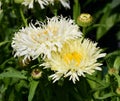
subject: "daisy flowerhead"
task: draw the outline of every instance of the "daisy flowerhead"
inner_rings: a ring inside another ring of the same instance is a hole
[[[79,76],[81,76],[85,77],[85,74],[88,74],[93,75],[91,74],[95,72],[95,70],[101,70],[100,66],[103,65],[96,60],[98,59],[105,56],[106,55],[105,53],[101,53],[101,50],[98,46],[97,48],[97,43],[94,43],[88,39],[84,39],[84,40],[81,38],[77,38],[79,39],[72,40],[65,42],[60,52],[52,52],[51,57],[50,59],[46,59],[45,62],[46,63],[41,64],[46,67],[44,68],[50,68],[53,72],[54,70],[54,74],[50,75],[50,79],[51,77],[54,83],[55,82],[61,78],[61,77],[65,78],[67,77],[75,83],[77,81],[79,81]]]
[[[28,8],[33,8],[34,2],[38,2],[42,10],[43,8],[44,10],[44,6],[49,4],[48,1],[49,0],[24,0],[22,4],[26,6],[28,6]]]
[[[14,57],[23,57],[23,62],[26,63],[32,59],[30,58],[34,58],[36,55],[35,56],[35,51],[36,51],[39,46],[40,48],[40,43],[39,38],[41,33],[40,32],[41,29],[40,28],[36,28],[33,24],[28,25],[30,26],[24,28],[24,27],[14,34],[14,35],[11,45],[13,49],[14,55]]]
[[[53,17],[52,19],[48,18],[46,23],[40,22],[38,22],[39,27],[36,27],[32,24],[31,24],[27,27],[21,29],[16,33],[15,34],[13,38],[12,44],[11,44],[13,48],[15,55],[13,56],[18,57],[23,57],[23,62],[27,61],[31,59],[33,60],[39,57],[40,56],[42,56],[42,58],[46,58],[44,57],[50,58],[51,56],[51,52],[54,51],[60,51],[63,43],[68,40],[80,37],[82,33],[79,31],[79,27],[75,24],[73,20],[61,17]]]
[[[60,16],[56,17],[57,16],[50,18],[47,19],[47,23],[42,24],[42,28],[44,29],[44,34],[45,34],[47,39],[46,43],[49,44],[47,45],[55,48],[52,48],[56,50],[56,46],[59,51],[60,51],[61,48],[63,43],[68,40],[71,39],[77,38],[82,36],[82,33],[79,29],[78,25],[76,25],[72,19]]]

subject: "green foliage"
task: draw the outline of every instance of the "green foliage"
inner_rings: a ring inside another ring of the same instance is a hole
[[[28,101],[32,101],[33,98],[37,87],[39,83],[40,82],[36,81],[32,80],[30,83],[30,89],[28,97]]]
[[[114,3],[112,3],[107,5],[106,5],[105,9],[104,7],[102,14],[103,12],[103,14],[99,23],[99,24],[103,26],[99,26],[99,28],[97,30],[97,34],[96,37],[98,41],[103,35],[104,37],[105,33],[106,35],[107,33],[116,23],[120,22],[120,14],[117,13],[113,14],[110,13],[114,13],[112,11],[117,5],[115,7]]]
[[[4,78],[8,77],[6,78],[10,77],[14,78],[27,79],[25,75],[21,73],[23,72],[22,71],[18,71],[13,69],[14,68],[7,68],[7,70],[4,70],[6,71],[0,74],[0,78]]]

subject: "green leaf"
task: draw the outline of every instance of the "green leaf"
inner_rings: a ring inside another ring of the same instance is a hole
[[[37,87],[39,83],[39,81],[32,80],[30,83],[30,88],[28,97],[28,101],[32,101],[33,98]]]
[[[109,68],[114,67],[114,62],[117,56],[120,56],[120,50],[116,50],[118,51],[115,51],[111,53],[107,54],[107,56],[105,57],[106,63],[107,61],[107,65]],[[117,59],[117,61],[118,61],[118,60]],[[116,63],[115,62],[115,64],[116,64]]]
[[[0,24],[1,22],[1,21],[3,17],[3,12],[0,12]]]
[[[0,47],[4,45],[10,41],[2,41],[4,42],[0,42]]]
[[[108,56],[104,57],[107,59],[114,56],[120,56],[120,50],[117,50],[113,52],[106,55]]]
[[[16,92],[17,90],[19,92],[23,86],[24,87],[27,88],[28,86],[26,81],[24,80],[20,80],[20,82],[15,85]]]
[[[117,14],[112,15],[110,16],[106,14],[103,16],[101,23],[100,21],[100,23],[101,25],[105,24],[103,25],[105,26],[100,26],[97,31],[97,37],[96,35],[97,39],[98,40],[106,34],[108,30],[109,31],[111,29],[118,20],[118,18],[119,18]]]
[[[100,85],[104,87],[105,85],[105,87],[109,85],[109,83],[105,83],[107,82],[101,80],[94,76],[90,75],[86,75],[86,77],[88,80],[92,80],[92,81],[96,82],[97,85],[99,84]],[[95,83],[94,85],[93,82],[88,82],[93,84],[93,86],[95,85],[96,87]],[[93,88],[94,88],[95,87],[93,87]]]
[[[112,92],[108,93],[103,95],[103,96],[95,98],[101,100],[106,99],[110,97],[117,95],[116,94]]]
[[[0,67],[2,70],[5,66],[5,64],[10,62],[11,61],[15,62],[13,61],[14,59],[14,57],[10,57],[10,58],[5,60],[1,65],[0,63]]]
[[[103,33],[106,27],[105,24],[106,20],[108,17],[110,13],[110,5],[109,4],[107,5],[106,6],[103,11],[104,14],[101,19],[99,24],[102,25],[102,26],[99,26],[97,30],[96,39],[98,40],[105,34]],[[103,26],[103,25],[104,25],[105,26]]]
[[[7,72],[2,72],[0,75],[0,79],[6,77],[18,78],[23,79],[27,79],[27,77],[19,71],[12,69],[14,70],[5,71]]]
[[[15,93],[13,89],[10,93],[8,100],[9,101],[14,101],[15,99]]]
[[[113,9],[119,5],[120,5],[120,0],[113,0],[111,4],[111,8]]]
[[[120,56],[117,56],[114,62],[114,63],[113,67],[117,69],[118,71],[120,67]]]
[[[120,40],[120,32],[119,30],[116,34],[117,41],[118,40]]]

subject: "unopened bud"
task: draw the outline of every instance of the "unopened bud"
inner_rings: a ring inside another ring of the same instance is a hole
[[[32,60],[28,58],[24,59],[23,57],[20,57],[18,58],[20,66],[22,67],[26,67],[31,61]]]
[[[114,68],[110,68],[108,71],[109,75],[111,75],[118,74],[118,70]]]
[[[23,0],[14,0],[15,3],[19,3],[18,4],[23,2]]]
[[[39,79],[41,77],[42,73],[42,71],[40,69],[36,68],[32,70],[31,75],[33,78],[34,79]]]
[[[79,26],[86,27],[91,25],[93,21],[93,19],[91,15],[87,13],[84,13],[80,14],[81,15],[77,18],[77,22]]]
[[[119,87],[116,89],[116,92],[119,96],[120,94],[120,87]]]

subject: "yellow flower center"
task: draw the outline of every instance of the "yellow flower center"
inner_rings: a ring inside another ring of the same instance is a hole
[[[46,27],[46,30],[42,33],[47,34],[49,33],[49,30],[51,32],[55,35],[57,32],[58,28],[56,27],[51,27],[49,25],[47,29]]]
[[[80,53],[76,52],[72,52],[70,53],[64,54],[63,58],[66,63],[69,64],[72,62],[76,63],[75,64],[75,66],[78,66],[80,63],[82,59],[82,57]]]
[[[91,15],[89,14],[81,14],[80,19],[84,21],[88,21],[91,20]]]

